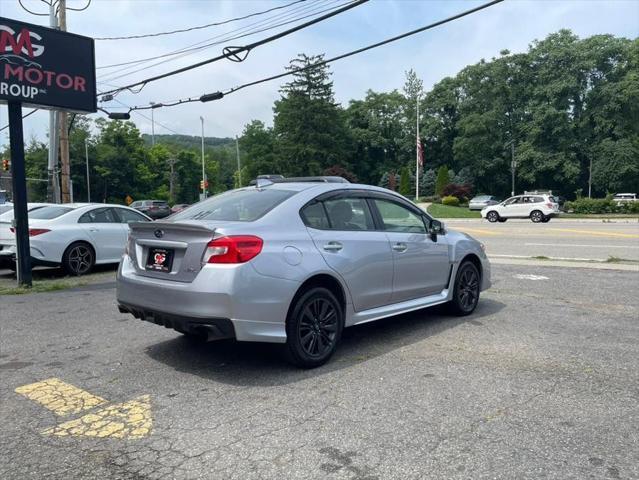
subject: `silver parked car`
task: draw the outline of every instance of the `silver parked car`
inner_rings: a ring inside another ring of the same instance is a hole
[[[120,311],[189,335],[203,336],[207,339],[234,338],[238,340],[283,343],[289,359],[301,367],[315,367],[327,361],[335,350],[344,328],[447,302],[454,313],[464,316],[472,313],[477,305],[480,292],[490,286],[490,266],[481,244],[466,234],[450,230],[400,195],[382,188],[358,184],[293,181],[279,180],[259,180],[256,186],[232,190],[200,202],[162,222],[132,223],[128,244],[117,274],[117,299]]]
[[[469,210],[481,210],[488,206],[499,204],[501,202],[495,196],[487,195],[480,195],[476,196],[469,201]]]

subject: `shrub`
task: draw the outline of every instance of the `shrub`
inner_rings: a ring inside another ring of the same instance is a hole
[[[322,175],[329,176],[338,176],[344,178],[352,183],[358,183],[358,179],[356,175],[352,172],[346,169],[339,165],[334,165],[327,168],[323,171]]]
[[[407,167],[403,167],[401,170],[400,178],[399,193],[404,196],[410,195],[410,179],[409,172]]]
[[[466,201],[471,198],[472,194],[472,185],[468,184],[460,184],[450,183],[444,187],[442,193],[443,196],[452,196],[456,197],[461,200],[465,200]]]
[[[419,201],[421,202],[428,203],[440,203],[441,201],[440,197],[436,196],[423,196],[425,197],[420,197]]]
[[[566,211],[581,214],[612,214],[635,213],[639,213],[639,202],[624,202],[619,205],[609,198],[598,199],[586,198],[578,198],[574,201],[565,203],[564,207]]]
[[[442,204],[444,205],[451,206],[455,206],[455,207],[459,206],[460,202],[459,198],[450,195],[442,198]]]
[[[444,187],[450,183],[449,172],[447,166],[441,166],[438,170],[435,186],[435,194],[441,197]]]

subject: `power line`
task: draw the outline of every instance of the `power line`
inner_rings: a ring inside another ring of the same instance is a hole
[[[205,102],[213,100],[218,100],[230,94],[251,86],[267,82],[307,70],[312,69],[376,48],[445,24],[485,9],[499,3],[505,0],[493,0],[489,2],[476,7],[419,28],[349,52],[303,67],[292,69],[282,73],[264,78],[237,86],[224,91],[220,91],[195,97],[191,97],[170,102],[158,104],[161,107],[167,107],[174,106],[186,103],[201,102]],[[157,103],[155,106],[148,105],[131,107],[131,111],[142,110],[153,108],[159,108]]]
[[[77,11],[79,11],[77,12],[87,10],[90,5],[92,0],[88,0],[86,5],[84,7],[80,8],[72,8],[68,6],[65,8],[68,10]]]
[[[180,133],[175,131],[159,122],[147,116],[140,112],[134,111],[134,113],[135,113],[146,119],[175,134],[180,135],[184,135]],[[131,109],[132,107],[124,103],[118,99],[115,99],[116,102],[127,108]]]
[[[35,112],[39,110],[40,109],[33,109],[32,111],[22,116],[22,119],[24,119],[35,113]],[[8,128],[9,126],[8,124],[0,128],[0,131],[2,131]]]
[[[151,60],[171,56],[175,56],[174,58],[162,61],[133,70],[130,70],[133,67],[127,67],[108,73],[99,80],[113,81],[154,67],[192,54],[198,51],[233,40],[248,36],[302,20],[332,10],[349,2],[318,11],[315,11],[306,15],[260,29],[232,37],[227,38],[191,49],[187,48],[185,49],[139,61],[129,62],[124,63],[137,63],[139,62],[146,63]],[[116,73],[129,70],[129,72],[119,75]]]
[[[22,0],[18,0],[19,5],[23,8],[22,9],[29,13],[33,15],[40,16],[49,16],[49,13],[43,13],[35,12],[30,10],[24,5]],[[48,2],[43,2],[46,3]]]
[[[95,37],[94,40],[104,41],[109,40],[124,40],[135,39],[168,35],[187,32],[196,30],[205,29],[210,27],[223,25],[234,22],[269,13],[277,10],[284,9],[295,4],[307,1],[305,0],[297,0],[287,4],[266,10],[239,17],[234,18],[218,22],[187,28],[164,32],[160,32],[149,34],[134,35],[117,37]]]
[[[225,47],[222,55],[215,57],[190,65],[127,85],[119,89],[101,92],[101,95],[116,94],[125,89],[130,90],[134,87],[139,86],[143,87],[152,82],[197,68],[226,58],[236,62],[240,62],[246,59],[251,50],[264,44],[269,43],[327,19],[368,2],[368,0],[357,0],[337,10],[331,12],[292,28],[258,41],[242,47]]]
[[[194,43],[182,48],[160,55],[113,64],[105,65],[97,67],[97,70],[110,68],[127,65],[131,65],[145,62],[178,54],[193,50],[193,51],[207,47],[213,44],[201,45],[207,42],[213,40],[235,33],[243,32],[248,28],[251,33],[257,33],[260,31],[251,31],[250,28],[262,24],[267,24],[281,16],[280,20],[291,16],[293,11],[301,9],[298,7],[285,14],[280,13],[268,19],[258,21],[253,23],[209,38],[205,40]],[[318,8],[315,6],[321,2],[317,2],[309,6],[301,7],[305,14],[309,11]],[[235,37],[224,41],[232,40],[241,37]],[[303,12],[296,12],[295,15],[302,13]],[[109,74],[116,73],[118,71],[109,73]],[[275,25],[275,27],[281,25]]]

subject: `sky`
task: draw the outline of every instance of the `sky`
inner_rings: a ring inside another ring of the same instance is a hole
[[[508,0],[451,23],[335,63],[331,65],[336,100],[346,107],[350,99],[363,99],[367,90],[386,91],[402,88],[407,70],[414,69],[423,81],[426,90],[445,77],[454,75],[468,64],[498,56],[500,51],[524,52],[530,43],[562,28],[569,28],[581,38],[597,34],[610,34],[631,38],[639,37],[639,0]],[[487,0],[372,0],[367,3],[288,36],[255,49],[240,63],[223,60],[148,85],[137,94],[126,92],[119,94],[116,101],[99,104],[110,111],[123,111],[128,106],[169,101],[227,89],[249,81],[280,73],[298,53],[323,54],[330,57],[412,30],[478,5]],[[125,67],[99,68],[109,65],[161,55],[200,42],[208,43],[225,39],[231,31],[255,29],[343,5],[347,0],[307,0],[260,16],[185,33],[131,40],[95,40],[99,92],[217,56],[228,45],[243,45],[271,35],[303,21],[209,47],[175,59],[149,62],[141,66],[153,66],[141,72],[116,71]],[[290,4],[295,0],[92,0],[87,10],[67,12],[68,31],[96,38],[145,34],[185,28],[221,21]],[[155,134],[200,135],[200,115],[204,118],[205,136],[228,137],[240,135],[245,125],[255,118],[272,126],[273,102],[279,98],[279,88],[285,78],[243,90],[218,101],[154,109]],[[48,17],[32,15],[23,10],[17,0],[0,0],[0,16],[48,26]],[[25,138],[47,139],[48,113],[40,110],[24,121]],[[152,131],[150,110],[130,117],[144,134]],[[41,0],[23,0],[23,5],[34,12],[48,13],[48,6]],[[66,0],[69,7],[82,8],[89,0]],[[3,104],[0,108],[0,127],[7,124],[7,109]],[[8,144],[8,129],[0,133],[0,145]]]

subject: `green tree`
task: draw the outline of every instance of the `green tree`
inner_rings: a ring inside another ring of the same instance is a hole
[[[410,180],[409,171],[407,167],[402,167],[400,175],[399,194],[406,196],[410,195],[411,190],[410,185]]]
[[[294,71],[302,67],[306,70],[293,72],[293,79],[281,88],[282,97],[275,102],[274,130],[277,140],[277,151],[280,158],[283,171],[278,173],[295,176],[306,175],[318,175],[326,168],[335,164],[343,164],[347,161],[350,141],[343,112],[334,101],[333,86],[327,65],[312,66],[323,60],[323,55],[311,56],[301,54],[289,64],[288,70]]]
[[[449,171],[447,167],[444,165],[438,169],[436,181],[435,186],[435,194],[441,197],[444,187],[450,183]]]

